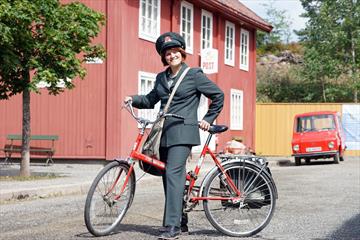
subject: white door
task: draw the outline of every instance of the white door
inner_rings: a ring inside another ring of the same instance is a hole
[[[198,120],[201,121],[208,110],[208,99],[203,95],[201,95],[200,102],[198,109]],[[200,135],[201,145],[192,147],[192,151],[194,153],[200,153],[207,138],[209,134],[209,133],[199,129],[200,133]],[[211,150],[215,150],[215,136],[213,136],[210,142],[209,147]]]

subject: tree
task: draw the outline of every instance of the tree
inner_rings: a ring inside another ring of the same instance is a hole
[[[83,79],[86,75],[86,71],[82,64],[88,58],[105,58],[104,48],[100,45],[95,45],[90,42],[100,31],[100,26],[105,24],[104,15],[89,8],[81,3],[60,4],[59,0],[0,0],[0,99],[8,99],[13,95],[22,93],[23,106],[22,111],[23,115],[22,144],[20,175],[25,176],[30,176],[29,142],[30,132],[30,91],[39,92],[37,86],[40,82],[45,83],[50,94],[56,95],[63,91],[62,85],[67,89],[73,88],[74,84],[71,80],[78,76]]]
[[[287,14],[287,10],[280,10],[274,7],[274,0],[270,0],[267,4],[262,4],[266,10],[266,16],[264,19],[268,22],[273,26],[273,30],[268,34],[264,32],[258,31],[257,34],[257,47],[262,47],[266,45],[274,45],[278,44],[282,42],[288,43],[290,42],[291,32],[290,28],[291,22],[290,18]]]
[[[304,67],[304,73],[315,82],[319,82],[322,87],[323,100],[326,102],[328,93],[334,93],[334,88],[330,87],[345,84],[349,85],[353,93],[353,101],[358,103],[358,93],[360,89],[360,80],[359,76],[360,62],[360,2],[356,0],[301,0],[302,5],[306,12],[302,16],[309,19],[304,30],[297,32],[305,46]]]

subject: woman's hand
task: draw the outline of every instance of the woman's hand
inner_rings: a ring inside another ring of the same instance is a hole
[[[132,97],[128,96],[127,95],[124,99],[124,103],[126,104],[131,101],[132,101]]]
[[[203,120],[199,123],[200,130],[201,129],[205,131],[208,131],[210,129],[210,125],[207,121]]]

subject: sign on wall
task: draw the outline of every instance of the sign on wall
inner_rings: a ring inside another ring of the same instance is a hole
[[[201,52],[201,68],[203,69],[204,73],[209,74],[217,73],[218,71],[218,50],[216,49],[209,48],[207,49],[203,49]]]

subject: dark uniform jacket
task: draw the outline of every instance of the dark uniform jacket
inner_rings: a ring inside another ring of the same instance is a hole
[[[200,141],[197,112],[201,95],[202,94],[211,100],[211,103],[206,114],[203,119],[211,124],[212,124],[222,109],[224,100],[224,94],[212,81],[208,79],[200,68],[191,68],[186,75],[180,84],[173,98],[167,113],[173,113],[184,117],[184,120],[175,118],[167,118],[165,121],[161,141],[161,147],[169,147],[175,145],[199,145]],[[154,108],[154,105],[159,101],[161,101],[161,110],[165,107],[172,90],[182,72],[186,69],[187,65],[184,62],[180,71],[170,87],[168,85],[167,79],[169,68],[157,75],[154,87],[147,95],[140,95],[132,96],[133,101],[132,105],[137,108]]]

